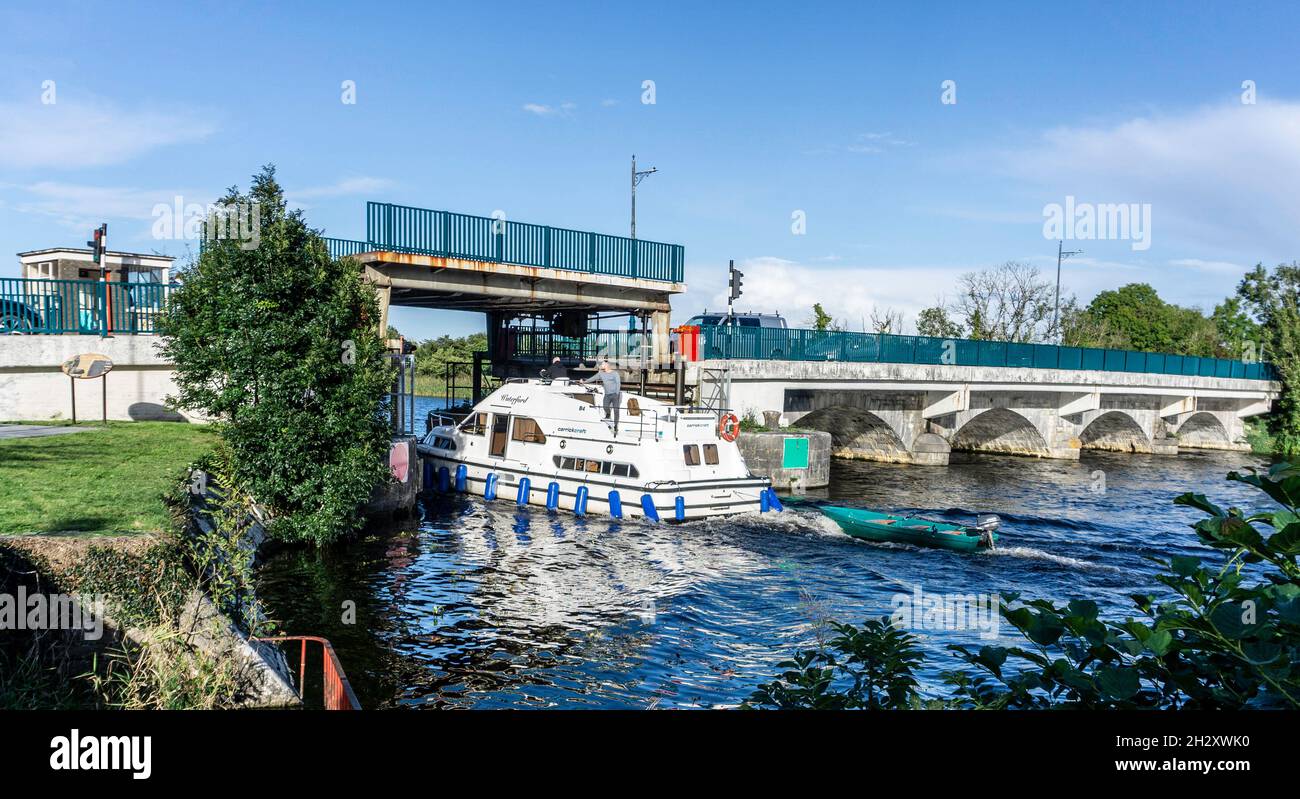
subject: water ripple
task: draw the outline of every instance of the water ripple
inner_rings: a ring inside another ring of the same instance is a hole
[[[895,597],[923,593],[1009,593],[1062,600],[1087,595],[1119,618],[1131,612],[1129,593],[1159,590],[1153,558],[1206,553],[1187,529],[1197,512],[1170,504],[1175,495],[1194,489],[1226,503],[1249,505],[1258,501],[1245,487],[1222,480],[1227,471],[1261,463],[1246,454],[1213,453],[1169,457],[1089,454],[1076,463],[990,457],[938,469],[837,461],[830,490],[779,515],[754,515],[673,525],[572,516],[461,497],[435,499],[417,528],[380,533],[322,552],[291,550],[278,553],[261,568],[259,591],[288,634],[323,634],[332,640],[365,707],[732,707],[777,672],[776,663],[825,635],[827,619],[854,621],[890,614]],[[997,512],[1003,519],[1002,548],[973,555],[851,539],[811,506],[822,500],[967,522],[978,512]],[[942,670],[956,665],[946,645],[986,643],[976,631],[920,631],[928,657],[922,684],[934,690]],[[356,624],[344,624],[340,607],[356,602]],[[1106,491],[1096,491],[1100,471]]]

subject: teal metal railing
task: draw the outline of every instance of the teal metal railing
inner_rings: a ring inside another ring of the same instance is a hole
[[[171,287],[166,284],[43,279],[0,278],[0,333],[49,334],[73,333],[98,335],[115,334],[152,334],[157,332],[156,323]]]
[[[1241,360],[1108,349],[1070,347],[1041,344],[794,329],[705,326],[701,328],[701,358],[867,362],[1105,371],[1266,380],[1277,380],[1276,369],[1269,363],[1248,363]]]
[[[327,237],[323,237],[330,257],[336,259],[355,255],[374,250],[374,247],[365,242]]]
[[[441,256],[681,283],[684,270],[684,250],[682,246],[602,234],[382,203],[368,202],[367,207],[367,240],[369,249]]]

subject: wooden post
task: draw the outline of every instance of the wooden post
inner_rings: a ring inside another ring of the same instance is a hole
[[[75,389],[76,379],[70,376],[71,398],[71,416],[72,422],[75,426],[77,420],[76,415],[76,406]]]
[[[101,376],[102,398],[102,413],[104,426],[107,426],[107,404],[106,385],[107,371]]]

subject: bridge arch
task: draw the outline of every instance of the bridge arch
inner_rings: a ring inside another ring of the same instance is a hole
[[[1050,448],[1040,431],[1029,419],[1014,411],[1004,408],[992,408],[970,419],[956,431],[950,442],[953,450],[959,450],[1042,456],[1051,456]]]
[[[1151,439],[1136,420],[1128,413],[1112,410],[1099,415],[1086,426],[1079,435],[1081,448],[1122,452],[1133,452],[1148,453],[1152,452]]]
[[[1233,442],[1223,422],[1213,413],[1202,411],[1192,414],[1179,425],[1176,434],[1180,446],[1195,448],[1226,448]]]
[[[892,462],[910,462],[910,456],[906,445],[895,430],[882,418],[867,410],[846,406],[830,406],[807,413],[797,420],[798,427],[830,432],[832,439],[832,451],[835,456]]]

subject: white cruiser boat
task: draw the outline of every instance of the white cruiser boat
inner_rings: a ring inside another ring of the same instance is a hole
[[[620,394],[620,419],[617,431],[603,418],[601,388],[569,380],[518,379],[507,382],[476,405],[463,421],[430,413],[431,428],[417,447],[423,458],[425,489],[466,492],[492,499],[620,518],[642,516],[657,520],[676,521],[781,509],[769,480],[751,475],[735,441],[740,426],[734,414],[671,405],[625,391]]]

